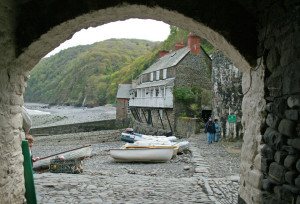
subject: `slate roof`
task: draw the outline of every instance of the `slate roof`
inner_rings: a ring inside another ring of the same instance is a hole
[[[166,68],[175,66],[176,65],[190,52],[190,48],[186,47],[181,49],[180,49],[173,52],[164,56],[159,59],[146,70],[141,74],[151,73],[151,72]]]
[[[167,85],[172,83],[172,81],[173,83],[175,78],[170,78],[168,79],[157,81],[148,82],[137,85],[136,88],[143,88],[154,87]]]
[[[130,98],[129,92],[132,88],[132,85],[130,84],[119,84],[117,95],[117,98]]]

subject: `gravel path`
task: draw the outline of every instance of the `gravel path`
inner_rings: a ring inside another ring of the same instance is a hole
[[[235,175],[240,173],[240,152],[241,144],[240,142],[234,143],[225,142],[221,141],[213,143],[209,145],[207,143],[207,139],[205,134],[200,134],[197,141],[197,145],[202,156],[206,161],[210,167],[210,177],[213,178],[220,178],[228,176]],[[234,149],[236,153],[228,153],[230,152],[234,152]]]

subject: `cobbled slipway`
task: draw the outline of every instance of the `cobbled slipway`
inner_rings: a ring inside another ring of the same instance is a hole
[[[109,148],[118,148],[125,143],[120,141],[108,142],[103,143],[100,136],[103,132],[96,132],[69,134],[52,136],[36,137],[34,146],[32,150],[35,156],[41,157],[58,152],[88,144],[92,144],[92,156],[83,160],[84,173],[80,174],[75,174],[35,173],[34,176],[38,203],[209,203],[236,203],[239,182],[238,171],[239,170],[237,162],[239,155],[228,154],[220,143],[213,144],[209,147],[206,146],[204,134],[200,134],[188,139],[190,142],[190,150],[165,163],[116,163],[109,155]],[[106,131],[105,134],[119,134],[119,130],[113,130],[111,131]],[[215,157],[218,153],[224,156]],[[217,168],[222,166],[222,170],[217,170],[221,168]]]

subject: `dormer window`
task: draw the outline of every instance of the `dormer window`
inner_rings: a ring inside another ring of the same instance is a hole
[[[154,75],[152,71],[150,74],[150,81],[153,81],[153,75]]]
[[[160,75],[160,71],[156,71],[156,80],[159,80]]]

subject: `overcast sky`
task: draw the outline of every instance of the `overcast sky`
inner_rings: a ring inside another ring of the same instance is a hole
[[[65,49],[79,45],[93,44],[93,43],[113,38],[117,38],[142,39],[153,41],[164,41],[168,36],[170,32],[169,25],[163,22],[149,19],[145,20],[139,19],[130,19],[123,21],[119,21],[106,24],[93,28],[91,27],[87,29],[83,29],[75,33],[71,39],[66,41],[45,56],[48,57],[57,53],[61,50]]]

